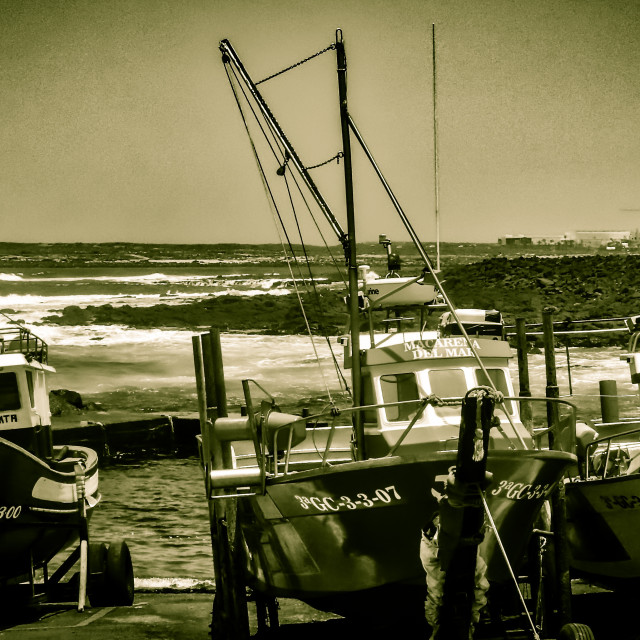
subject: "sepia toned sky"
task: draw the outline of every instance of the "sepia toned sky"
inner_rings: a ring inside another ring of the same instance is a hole
[[[254,79],[260,79],[328,46],[342,28],[349,65],[349,109],[397,196],[425,241],[434,240],[433,100],[431,27],[436,24],[440,225],[441,241],[491,242],[506,234],[556,235],[575,230],[634,230],[640,227],[640,8],[639,0],[449,0],[0,0],[0,241],[39,242],[277,242],[272,217],[218,52],[218,41],[228,37]],[[334,52],[330,52],[260,87],[307,166],[326,160],[339,150]],[[396,230],[387,205],[361,160],[354,157],[360,241]],[[336,213],[341,218],[341,165],[317,169],[318,182],[337,202]]]

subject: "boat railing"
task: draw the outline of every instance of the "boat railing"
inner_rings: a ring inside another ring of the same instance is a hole
[[[47,343],[27,328],[22,326],[12,327],[0,327],[0,354],[12,354],[19,353],[31,360],[35,360],[43,364],[47,364],[48,358],[48,347]]]
[[[275,478],[279,475],[287,475],[290,471],[290,464],[293,448],[292,444],[294,430],[297,425],[304,423],[307,428],[309,424],[325,424],[330,428],[323,451],[318,451],[321,458],[320,466],[325,467],[330,464],[330,454],[336,431],[341,426],[352,427],[352,422],[347,418],[359,412],[364,412],[384,407],[395,406],[416,405],[419,401],[412,400],[390,403],[340,408],[333,407],[330,411],[325,411],[317,414],[305,416],[274,428],[272,431],[270,440],[272,451],[278,452],[278,442],[282,441],[281,433],[286,434],[287,446],[281,453],[281,459],[276,454],[269,470]],[[419,419],[415,418],[411,426]]]
[[[586,446],[586,452],[584,466],[584,479],[588,479],[592,475],[596,476],[596,479],[605,479],[609,477],[624,475],[627,469],[621,469],[621,452],[628,446],[628,442],[622,442],[613,443],[617,439],[629,438],[632,436],[640,436],[640,425],[634,428],[625,430],[619,430],[596,438]],[[598,449],[603,449],[599,458],[600,464],[596,466],[595,461],[597,457]],[[636,444],[640,447],[640,437]]]
[[[574,404],[564,399],[548,397],[520,396],[504,397],[504,399],[513,401],[535,403],[542,403],[546,405],[548,411],[553,410],[554,418],[549,426],[539,428],[531,427],[532,436],[538,449],[547,448],[571,453],[575,453],[576,441],[577,408]],[[560,407],[568,408],[568,413],[560,419]],[[543,446],[546,437],[548,447]]]
[[[270,434],[270,448],[274,453],[268,470],[274,477],[290,474],[291,458],[294,452],[293,444],[294,428],[303,422],[307,428],[311,424],[321,422],[330,429],[324,449],[318,451],[321,459],[320,466],[324,467],[330,464],[330,454],[337,427],[351,426],[351,422],[347,418],[359,412],[366,412],[378,409],[412,405],[418,407],[407,425],[385,457],[394,456],[401,445],[420,419],[428,405],[442,403],[442,400],[432,397],[424,397],[417,400],[392,402],[340,409],[334,408],[330,411],[302,417],[274,428]],[[505,400],[545,403],[547,407],[551,404],[568,409],[567,414],[560,420],[547,427],[532,430],[532,437],[538,449],[549,449],[575,453],[576,443],[576,407],[572,403],[562,399],[537,397],[514,397],[504,397]],[[446,398],[447,404],[462,404],[463,398]],[[502,436],[511,440],[504,431],[500,430]],[[278,444],[286,441],[285,448]],[[266,461],[267,456],[263,454],[261,458]]]

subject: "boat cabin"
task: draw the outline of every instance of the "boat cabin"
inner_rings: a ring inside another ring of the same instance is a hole
[[[510,345],[492,333],[498,332],[492,320],[485,320],[490,335],[469,336],[473,347],[480,357],[487,372],[480,367],[465,337],[456,335],[443,335],[442,331],[399,332],[376,336],[376,344],[372,346],[370,335],[362,334],[360,338],[362,386],[361,405],[377,407],[365,411],[364,425],[367,453],[370,457],[379,457],[387,454],[414,419],[414,424],[400,446],[403,454],[409,454],[412,447],[424,449],[430,445],[436,450],[445,450],[457,447],[461,412],[461,400],[469,390],[479,386],[488,386],[487,374],[496,389],[506,397],[515,396],[508,364],[512,356]],[[531,435],[521,422],[517,402],[505,399],[503,407],[496,406],[495,415],[499,416],[504,435],[496,433],[492,437],[492,447],[506,449],[523,440],[528,446],[532,444]],[[442,403],[433,402],[426,405],[417,419],[414,418],[421,408],[421,398],[438,398]],[[351,366],[349,345],[345,345],[345,366]]]
[[[46,375],[56,370],[47,364],[47,351],[46,344],[27,329],[12,327],[8,329],[0,329],[0,437],[4,438],[40,457],[51,456],[51,417],[48,392],[46,382]]]

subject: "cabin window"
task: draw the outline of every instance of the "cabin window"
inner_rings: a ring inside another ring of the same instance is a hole
[[[362,404],[365,406],[377,404],[376,403],[372,378],[368,373],[363,373],[362,378]],[[363,411],[364,417],[364,421],[369,423],[376,422],[377,418],[376,411],[375,409],[368,409]]]
[[[488,374],[496,389],[501,392],[504,396],[508,396],[510,394],[505,373],[502,369],[488,369]],[[483,370],[479,369],[476,369],[476,377],[479,385],[484,386],[491,386]],[[504,404],[506,410],[510,414],[514,413],[513,412],[512,402],[506,401]]]
[[[405,373],[401,374],[391,374],[380,376],[380,384],[382,392],[383,402],[388,403],[399,402],[419,399],[418,387],[416,378],[413,373]],[[387,420],[391,422],[408,421],[415,413],[417,409],[417,403],[389,407],[385,407],[385,412]]]
[[[440,398],[460,398],[464,397],[468,389],[463,369],[435,369],[428,371],[428,374],[431,393]],[[461,414],[460,404],[451,406],[434,406],[435,414],[441,418],[454,416],[458,418]]]
[[[33,372],[29,370],[25,370],[26,375],[27,383],[30,401],[30,406],[33,408],[35,405],[34,393],[34,389]]]
[[[8,372],[4,373],[0,373],[0,411],[8,411],[20,409],[21,406],[20,402],[18,382],[16,374],[13,372]]]

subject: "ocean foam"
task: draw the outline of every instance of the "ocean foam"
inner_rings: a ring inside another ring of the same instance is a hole
[[[215,582],[212,580],[200,580],[189,578],[182,578],[177,577],[173,578],[134,578],[134,587],[136,591],[153,591],[172,592],[176,591],[180,592],[184,591],[191,592],[215,592]]]

